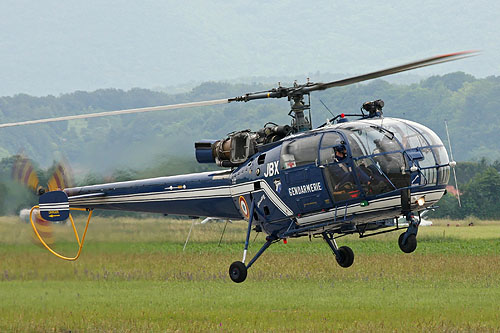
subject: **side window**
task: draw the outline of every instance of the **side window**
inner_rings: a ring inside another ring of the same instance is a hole
[[[335,153],[334,146],[338,146],[341,144],[342,140],[339,134],[334,132],[329,132],[324,134],[321,141],[320,158],[320,164],[323,165],[333,163],[335,159]]]
[[[352,155],[355,158],[384,152],[397,151],[401,150],[400,146],[391,134],[385,131],[369,126],[358,126],[354,127],[351,125],[343,127],[342,129],[348,138],[349,143]]]
[[[334,132],[328,132],[324,134],[321,143],[321,148],[332,147],[338,145],[340,145],[342,140],[339,134]]]
[[[354,157],[358,157],[368,155],[372,152],[368,152],[364,144],[361,140],[361,137],[356,133],[350,130],[343,130],[344,134],[347,136],[352,156]]]
[[[327,184],[329,190],[335,202],[339,202],[352,199],[359,196],[359,191],[356,186],[351,168],[348,163],[346,146],[339,134],[334,132],[328,132],[330,133],[325,133],[321,142],[320,157],[320,164],[325,166],[323,170],[324,178]]]
[[[327,165],[324,171],[324,176],[328,187],[332,195],[335,202],[343,201],[355,198],[359,196],[359,190],[358,190],[353,177],[352,169],[345,163],[340,162],[340,163],[331,164]]]
[[[312,163],[315,163],[318,157],[319,142],[321,135],[314,135],[296,139],[284,143],[281,153],[281,168],[284,169],[300,166]]]

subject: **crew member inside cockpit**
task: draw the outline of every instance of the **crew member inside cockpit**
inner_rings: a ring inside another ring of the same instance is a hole
[[[342,145],[334,148],[335,154],[335,162],[340,162],[346,159],[347,153],[346,149],[344,145]]]
[[[374,142],[377,147],[373,152],[373,154],[380,154],[373,157],[374,161],[379,165],[381,169],[397,188],[408,186],[407,182],[409,178],[407,175],[402,174],[401,167],[405,166],[404,160],[401,153],[397,153],[395,152],[401,149],[401,148],[395,140],[385,137],[381,140],[375,140]],[[393,151],[395,153],[387,153]]]
[[[341,145],[334,148],[334,162],[336,163],[330,169],[335,181],[334,190],[346,189],[346,186],[349,190],[351,188],[353,183],[352,180],[352,176],[348,166],[346,162],[347,153],[345,145]]]

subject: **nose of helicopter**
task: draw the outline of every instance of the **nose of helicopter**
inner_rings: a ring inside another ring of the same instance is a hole
[[[417,205],[417,200],[424,197],[420,202],[421,207],[432,205],[440,199],[449,180],[450,174],[450,164],[447,152],[440,138],[431,130],[425,126],[411,121],[389,118],[367,119],[339,124],[338,128],[343,132],[348,142],[349,155],[352,159],[360,186],[359,190],[364,192],[366,196],[375,196],[405,188],[410,188],[412,195],[416,195],[414,204]],[[342,198],[333,198],[337,200]]]

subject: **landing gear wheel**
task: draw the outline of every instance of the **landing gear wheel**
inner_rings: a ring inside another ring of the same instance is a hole
[[[354,254],[351,248],[346,246],[341,246],[343,247],[338,248],[339,256],[336,257],[337,262],[340,266],[345,268],[349,267],[353,264],[354,260]]]
[[[416,235],[412,234],[411,234],[407,237],[406,244],[403,244],[403,241],[405,233],[402,233],[399,237],[398,242],[399,246],[402,251],[406,253],[410,253],[414,252],[417,246],[417,242]]]
[[[242,282],[246,279],[247,275],[247,269],[244,263],[240,262],[241,261],[236,261],[231,264],[229,270],[229,275],[232,281],[237,283],[241,283]]]

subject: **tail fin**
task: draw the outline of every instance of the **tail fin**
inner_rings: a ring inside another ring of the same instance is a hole
[[[39,202],[40,214],[42,218],[48,221],[52,222],[65,221],[69,216],[70,211],[69,208],[69,202],[68,197],[65,192],[61,191],[52,191],[44,194],[39,198]]]

